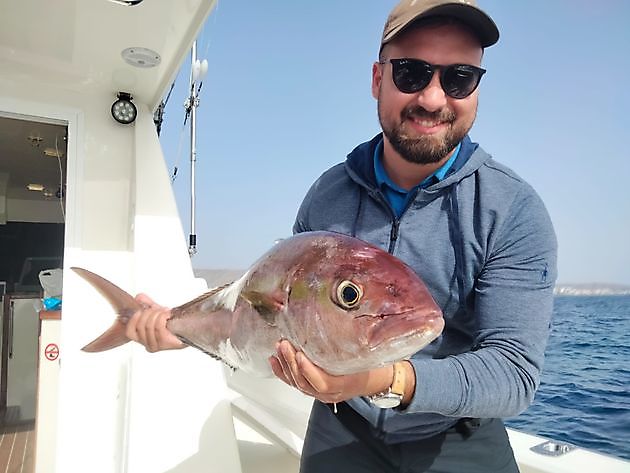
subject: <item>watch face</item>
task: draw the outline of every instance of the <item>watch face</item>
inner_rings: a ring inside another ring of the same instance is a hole
[[[374,405],[380,408],[391,408],[398,407],[401,403],[402,398],[399,394],[391,393],[387,393],[372,397],[370,400]]]

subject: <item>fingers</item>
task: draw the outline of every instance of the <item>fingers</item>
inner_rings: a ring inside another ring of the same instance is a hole
[[[269,359],[273,373],[280,379],[287,384],[293,386],[292,379],[288,378],[283,369],[280,361],[277,356],[270,356]]]
[[[144,306],[149,307],[157,306],[157,305],[148,295],[141,293],[134,298]]]
[[[277,357],[273,355],[268,358],[268,360],[271,366],[273,372],[275,376],[281,379],[286,382],[284,378],[284,374],[280,365],[280,363]]]
[[[144,306],[127,322],[126,333],[127,337],[144,345],[148,352],[154,352],[167,349],[183,348],[184,344],[167,329],[167,322],[171,315],[170,309],[161,306],[157,304],[150,298],[143,294],[139,294],[135,299]]]
[[[342,394],[338,388],[339,386],[343,386],[343,382],[342,378],[329,375],[314,364],[301,352],[297,352],[290,342],[283,340],[277,344],[277,355],[270,357],[272,370],[276,376],[286,383],[298,389],[306,394],[314,397],[324,402],[338,402]]]
[[[330,375],[311,362],[303,353],[300,352],[296,354],[296,363],[300,368],[301,374],[307,384],[318,392],[333,394],[337,394],[342,390],[343,384],[343,378]]]
[[[166,316],[169,317],[168,311],[165,315],[163,310],[153,310],[149,312],[142,325],[138,327],[138,330],[142,330],[144,331],[142,339],[144,340],[146,349],[150,352],[155,352],[159,350],[158,335],[159,328],[158,321]]]
[[[315,396],[324,402],[331,403],[343,401],[355,396],[357,393],[349,392],[345,392],[346,380],[351,375],[341,376],[331,375],[316,365],[311,361],[301,352],[296,352],[296,362],[301,374],[301,376],[304,380],[303,384],[308,385],[310,390],[317,394]]]
[[[277,344],[277,354],[276,358],[280,367],[283,380],[294,387],[299,387],[297,379],[299,376],[299,370],[295,358],[295,350],[289,342],[285,341],[282,341]]]
[[[283,340],[276,345],[276,354],[269,359],[272,370],[276,376],[286,383],[311,396],[325,403],[338,403],[359,396],[369,395],[381,391],[390,384],[393,375],[391,366],[384,367],[357,373],[342,375],[332,375],[315,364],[302,352],[295,349],[289,341]]]

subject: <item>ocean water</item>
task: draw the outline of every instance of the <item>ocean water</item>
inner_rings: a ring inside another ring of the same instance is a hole
[[[571,443],[584,448],[619,457],[630,459],[630,296],[557,296],[554,303],[554,316],[540,388],[531,407],[519,416],[505,421],[508,426],[526,432]]]

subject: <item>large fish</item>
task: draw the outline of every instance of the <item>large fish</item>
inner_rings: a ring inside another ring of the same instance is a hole
[[[432,341],[440,334],[444,324],[441,312],[422,281],[410,268],[389,253],[358,239],[332,232],[306,232],[280,241],[265,254],[237,281],[209,292],[172,310],[166,327],[183,342],[215,357],[233,367],[262,376],[271,375],[268,357],[275,353],[275,344],[282,339],[288,340],[316,364],[331,374],[345,374],[367,370],[409,357]],[[106,350],[127,342],[124,325],[142,307],[133,297],[110,282],[84,269],[72,268],[105,296],[119,314],[113,327],[82,349],[91,352]]]

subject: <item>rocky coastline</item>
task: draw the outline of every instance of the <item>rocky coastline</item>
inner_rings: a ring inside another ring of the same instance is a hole
[[[590,284],[557,284],[554,290],[554,295],[597,296],[620,295],[630,295],[630,286],[618,284],[605,284],[594,283]]]

